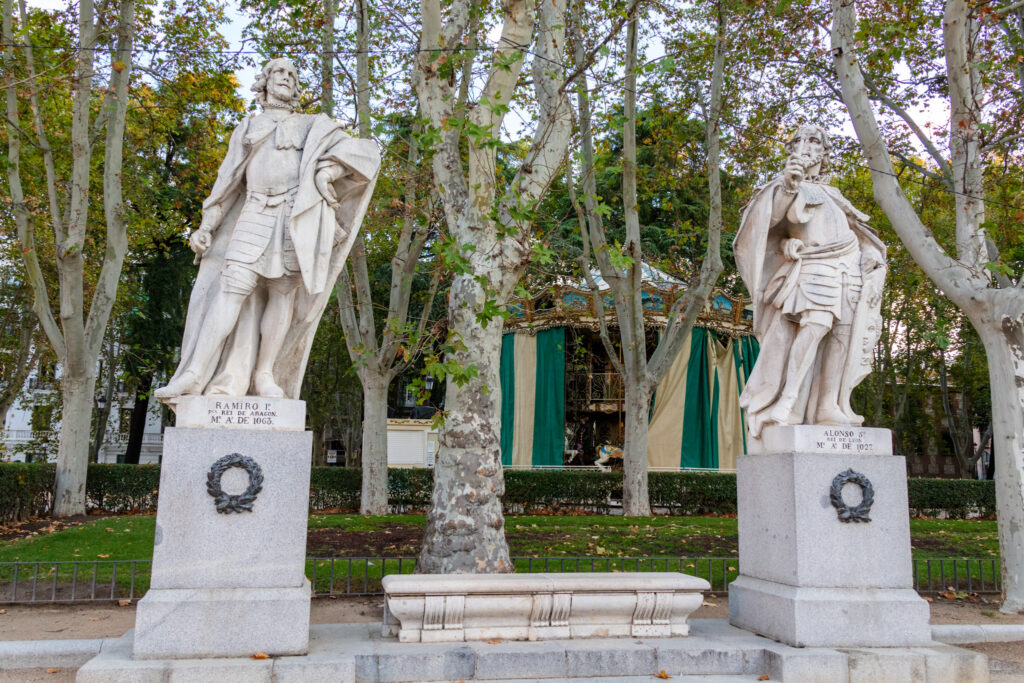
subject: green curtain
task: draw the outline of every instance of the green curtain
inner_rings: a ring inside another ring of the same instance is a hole
[[[564,391],[565,383],[565,328],[554,328],[539,332],[536,337],[537,343],[537,357],[532,464],[536,466],[554,466],[559,467],[563,466],[565,409]]]
[[[499,371],[501,387],[501,431],[500,438],[501,458],[503,466],[511,465],[512,454],[515,404],[514,405],[515,389],[514,334],[503,334]]]
[[[753,369],[759,350],[759,344],[754,336],[744,336],[737,339],[733,346],[734,361],[740,378],[740,392],[744,388],[746,381]],[[746,427],[742,431],[744,452],[747,453],[747,438]],[[745,411],[741,409],[741,416],[745,426]]]
[[[735,340],[733,347],[733,359],[739,379],[739,387],[741,392],[746,383],[747,371],[745,367],[743,350],[746,345],[746,336]],[[745,412],[741,407],[741,416],[744,426],[742,433],[743,443],[743,452],[747,454],[747,438],[746,427]]]
[[[683,420],[680,465],[684,467],[703,468],[718,468],[718,458],[717,416],[712,407],[712,393],[716,388],[709,375],[708,358],[708,329],[695,327],[692,332],[690,355],[688,362],[685,406]]]
[[[759,345],[755,337],[751,336],[739,337],[741,343],[740,348],[742,356],[742,376],[745,381],[752,371],[757,359],[759,351]]]

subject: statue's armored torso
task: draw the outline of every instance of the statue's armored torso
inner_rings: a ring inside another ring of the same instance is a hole
[[[272,280],[287,277],[294,280],[299,267],[288,228],[294,196],[299,184],[300,163],[304,144],[314,117],[297,114],[281,115],[277,112],[266,112],[249,121],[244,143],[254,148],[245,172],[246,199],[227,250],[225,271],[228,286],[240,292],[250,292],[259,276]]]
[[[861,283],[860,250],[857,237],[850,226],[849,219],[842,207],[818,184],[808,182],[801,187],[802,201],[791,206],[785,219],[788,238],[799,240],[803,245],[794,251],[800,261],[794,284],[778,302],[783,313],[797,319],[806,311],[819,311],[831,313],[835,324],[848,324],[860,295]]]
[[[258,145],[246,170],[246,182],[249,190],[263,191],[273,188],[290,188],[297,187],[299,180],[299,168],[303,147],[314,117],[309,115],[291,114],[275,119],[273,113],[264,113],[251,120],[245,137],[246,143]]]
[[[788,214],[790,237],[800,239],[808,247],[816,247],[848,241],[856,237],[849,225],[849,220],[842,208],[830,197],[822,186],[816,183],[805,182],[800,190],[804,196],[806,204],[796,222],[793,210]]]

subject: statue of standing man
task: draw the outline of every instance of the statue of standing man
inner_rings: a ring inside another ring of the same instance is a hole
[[[862,425],[863,420],[850,406],[851,391],[871,370],[872,350],[880,335],[880,305],[886,270],[884,245],[866,222],[869,217],[856,209],[822,175],[828,164],[831,145],[825,129],[807,124],[799,128],[786,145],[788,159],[781,175],[757,190],[745,210],[733,247],[739,271],[754,301],[754,332],[762,349],[740,398],[751,436],[757,438],[766,424]]]
[[[179,397],[190,395],[217,395],[297,398],[317,325],[365,215],[381,162],[375,142],[351,137],[329,116],[298,114],[294,111],[299,99],[297,70],[289,59],[274,59],[267,62],[253,87],[263,113],[248,118],[234,130],[212,191],[204,203],[202,223],[188,240],[201,266],[189,302],[179,366],[168,385],[154,392],[158,398],[173,405]]]

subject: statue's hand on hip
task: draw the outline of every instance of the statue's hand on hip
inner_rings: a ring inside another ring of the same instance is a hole
[[[316,173],[314,181],[316,187],[324,199],[332,208],[336,208],[339,204],[336,192],[333,183],[338,178],[338,173],[330,168],[324,168]]]

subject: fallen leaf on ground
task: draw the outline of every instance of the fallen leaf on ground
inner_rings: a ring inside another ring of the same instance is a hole
[[[100,617],[92,617],[88,618],[89,621],[96,622],[100,621]]]
[[[666,670],[662,669],[659,673],[655,675],[656,678],[661,679],[670,679],[671,677],[667,674]]]
[[[97,556],[101,558],[109,558],[110,555],[108,554],[98,554]]]
[[[493,639],[495,640],[491,640],[487,641],[487,644],[500,644],[502,641],[498,639]]]
[[[770,680],[770,676],[766,674],[759,677],[757,680],[760,681]]]
[[[268,659],[269,655],[263,652],[258,652],[254,654],[253,653],[252,658],[255,659],[259,660]]]
[[[120,599],[122,600],[118,600],[118,606],[123,607],[130,606],[133,602],[129,599]]]
[[[52,674],[61,672],[61,668],[51,668],[53,667],[45,669],[47,674]]]

